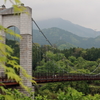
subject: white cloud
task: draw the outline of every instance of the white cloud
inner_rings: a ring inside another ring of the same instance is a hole
[[[100,30],[100,12],[99,14],[100,10],[100,0],[21,0],[26,6],[30,6],[32,8],[33,12],[33,18],[37,20],[47,19],[57,17],[65,19],[77,24],[87,27],[91,27],[89,28]],[[1,0],[0,3],[1,4],[2,4]],[[10,3],[6,4],[9,5],[9,4]]]

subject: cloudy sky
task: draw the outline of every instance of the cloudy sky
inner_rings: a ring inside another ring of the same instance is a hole
[[[32,11],[33,15],[32,17],[37,21],[38,20],[43,20],[53,18],[61,18],[65,20],[68,20],[76,24],[90,28],[91,28],[98,31],[99,30],[100,32],[100,0],[22,0],[20,1],[26,5],[24,6],[30,6],[32,8],[33,12]],[[2,5],[3,4],[3,0],[0,0],[0,4]],[[8,7],[10,6],[9,2],[7,2],[6,5]]]

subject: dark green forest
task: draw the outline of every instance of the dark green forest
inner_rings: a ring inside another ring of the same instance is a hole
[[[88,49],[78,48],[80,47],[75,47],[67,49],[61,50],[56,48],[58,47],[55,44],[52,48],[50,45],[43,45],[41,46],[37,43],[33,43],[32,50],[32,54],[33,60],[32,58],[33,78],[35,72],[48,72],[48,71],[57,73],[61,71],[64,73],[75,73],[82,74],[80,73],[87,74],[99,74],[100,72],[100,66],[99,68],[100,60],[100,48],[95,48],[93,47]],[[48,83],[35,85],[35,90],[36,90],[35,94],[36,96],[40,96],[47,95],[45,96],[49,99],[46,100],[57,100],[58,94],[60,95],[58,96],[68,94],[68,91],[67,91],[69,88],[70,87],[76,91],[77,89],[77,92],[82,93],[82,95],[87,96],[90,94],[93,96],[96,94],[100,94],[100,82],[99,80],[93,81],[94,80],[90,81],[86,80],[88,81],[74,81],[60,82]],[[12,47],[14,51],[13,55],[19,57],[19,42],[16,42],[12,40],[6,40],[6,43]],[[65,100],[63,99],[58,99],[61,100]],[[81,100],[79,99],[74,99],[77,100]],[[98,99],[94,99],[92,100],[96,100]],[[70,100],[72,100],[71,98]],[[95,70],[96,69],[98,70]],[[60,94],[61,93],[63,94]]]
[[[62,50],[65,49],[69,49],[74,47],[78,47],[86,49],[86,48],[90,48],[94,47],[96,48],[100,48],[100,36],[95,37],[93,38],[85,37],[81,37],[77,35],[74,34],[74,31],[72,34],[70,31],[66,31],[62,29],[54,27],[46,29],[42,29],[42,31],[46,37],[47,37],[50,42],[58,47],[58,49]],[[48,43],[44,38],[42,34],[37,30],[33,29],[32,33],[33,35],[33,42],[38,43],[41,45],[48,45]],[[14,30],[16,33],[20,34],[20,30],[19,32],[18,28],[14,27],[10,27],[10,29]],[[12,39],[16,39],[12,36],[7,35],[7,38]]]
[[[42,30],[45,35],[51,43],[57,45],[58,48],[62,50],[63,49],[67,49],[75,47],[86,48],[84,49],[89,48],[95,47],[96,48],[100,48],[100,36],[98,36],[94,38],[90,38],[82,37],[75,35],[75,34],[68,31],[65,31],[65,30],[54,27],[46,29],[44,29]],[[33,30],[33,41],[36,43],[40,43],[38,44],[43,45],[47,44],[48,46],[48,43],[44,38],[41,33],[37,30]]]

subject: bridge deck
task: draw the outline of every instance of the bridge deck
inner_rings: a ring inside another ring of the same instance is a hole
[[[45,76],[46,75],[42,76],[44,75],[33,76],[36,78],[34,80],[38,83],[44,83],[51,82],[55,82],[68,81],[80,81],[85,80],[83,81],[88,80],[100,80],[100,75],[95,76],[97,75],[88,75],[74,74],[69,74],[71,75],[67,74],[69,75],[60,75],[62,76],[58,75],[54,75],[50,76],[51,75]]]
[[[38,83],[43,83],[54,82],[69,81],[80,81],[85,80],[83,81],[88,80],[100,80],[100,75],[89,75],[75,74],[67,74],[63,75],[55,74],[56,75],[48,74],[49,75],[45,74],[38,74],[33,76],[36,78],[34,80]],[[0,77],[0,86],[7,85],[5,86],[10,86],[19,85],[16,81],[11,79],[7,79],[6,77],[2,77],[1,79]]]

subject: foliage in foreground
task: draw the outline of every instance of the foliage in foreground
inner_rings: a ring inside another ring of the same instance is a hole
[[[13,89],[5,89],[2,87],[1,89],[3,90],[3,94],[4,95],[0,94],[0,100],[32,100],[33,96],[33,92],[29,92],[29,96],[26,95],[22,93],[15,89],[11,90]]]
[[[18,72],[20,68],[21,73],[25,79],[26,78],[30,80],[28,81],[30,81],[34,82],[31,80],[32,78],[32,76],[28,75],[26,71],[26,70],[17,63],[18,58],[11,55],[13,52],[12,48],[11,48],[7,45],[5,43],[5,39],[1,36],[0,37],[0,70],[3,69],[4,69],[5,77],[6,75],[8,79],[12,79],[19,83],[21,87],[25,89],[30,95],[31,96],[26,96],[17,90],[5,89],[4,87],[0,87],[0,93],[2,92],[2,94],[0,94],[0,99],[1,100],[32,100],[31,95],[32,97],[33,93],[29,91],[29,88],[23,84],[22,78],[17,74],[16,73],[16,69]],[[14,8],[15,14],[17,11],[17,13],[19,12],[20,13],[24,11],[25,9],[22,5],[21,7],[21,3],[20,0],[9,0],[12,4],[12,5]],[[1,32],[9,34],[21,39],[21,36],[16,33],[13,31],[4,27],[1,24],[0,27],[0,36],[1,34]],[[5,2],[8,0],[4,0]],[[0,84],[2,84],[1,82]]]
[[[44,96],[37,94],[39,95],[35,97],[35,100],[53,100],[51,99],[55,100],[100,100],[100,95],[98,94],[93,95],[95,96],[90,95],[86,95],[86,96],[81,92],[79,92],[76,90],[70,87],[68,87],[66,91],[68,92],[66,93],[62,91],[58,91],[57,95],[56,93],[57,97],[53,99],[52,97],[52,99],[48,98],[48,96]]]
[[[81,92],[79,92],[76,90],[70,87],[69,86],[66,90],[66,92],[59,90],[57,94],[56,93],[57,97],[53,99],[54,100],[100,100],[100,95],[98,94],[93,95],[95,96],[90,95],[86,95],[86,96]],[[15,89],[12,91],[11,89],[7,89],[7,90],[3,88],[2,88],[4,92],[3,93],[7,92],[5,93],[7,94],[1,95],[0,93],[0,100],[33,100],[32,96],[33,98],[33,94],[31,91],[29,96],[24,95],[26,94],[21,93],[17,90]],[[49,93],[48,95],[42,95],[38,94],[35,98],[34,100],[52,100],[52,99],[53,98],[48,98]]]

